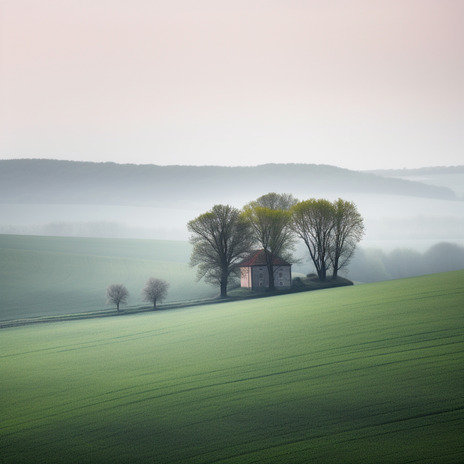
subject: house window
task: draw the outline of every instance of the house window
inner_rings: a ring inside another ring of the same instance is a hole
[[[279,272],[279,278],[282,278],[283,277],[283,273],[281,272]]]
[[[262,272],[260,272],[259,277],[261,279],[263,279],[264,275]]]
[[[283,286],[283,281],[280,281],[280,286]]]

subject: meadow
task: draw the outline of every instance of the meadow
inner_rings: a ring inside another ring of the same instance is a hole
[[[149,277],[161,278],[170,283],[166,302],[195,299],[215,296],[218,292],[212,287],[196,280],[195,270],[189,267],[188,262],[191,248],[188,242],[129,239],[77,238],[9,235],[0,235],[0,321],[14,319],[110,309],[105,304],[105,295],[108,285],[115,283],[123,283],[128,289],[130,293],[128,305],[143,304],[142,289]]]
[[[245,301],[99,319],[49,323],[0,330],[0,463],[82,463],[86,462],[199,463],[305,463],[309,462],[340,463],[459,463],[464,461],[464,371],[464,271]]]

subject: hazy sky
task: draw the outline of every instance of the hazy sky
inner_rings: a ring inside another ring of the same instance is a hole
[[[87,0],[0,0],[0,158],[45,158],[163,164],[249,165],[284,162],[330,164],[353,169],[362,169],[464,164],[464,1],[458,0]]]

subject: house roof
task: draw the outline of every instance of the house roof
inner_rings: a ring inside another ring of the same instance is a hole
[[[266,266],[266,259],[264,249],[259,249],[261,250],[256,250],[252,252],[250,256],[240,263],[240,267],[262,266]],[[273,266],[291,266],[291,264],[276,255],[273,260]]]

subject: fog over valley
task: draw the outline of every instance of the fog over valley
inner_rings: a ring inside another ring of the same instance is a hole
[[[0,160],[0,233],[5,234],[159,239],[188,241],[187,222],[210,209],[214,204],[227,204],[239,208],[267,192],[290,193],[300,200],[311,198],[343,199],[353,201],[364,218],[366,232],[351,266],[354,270],[361,259],[361,250],[374,249],[387,254],[398,249],[407,249],[424,254],[435,244],[443,242],[464,246],[464,203],[463,199],[464,167],[368,172],[354,171],[323,165],[302,165],[288,164],[251,167],[215,167],[131,165],[43,160]],[[304,263],[294,267],[305,272],[309,265]]]

